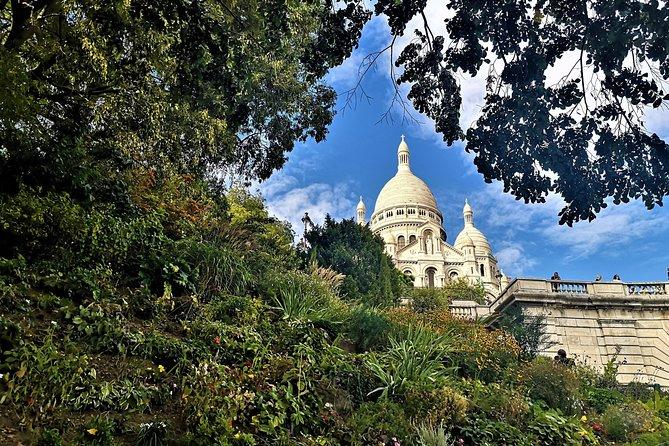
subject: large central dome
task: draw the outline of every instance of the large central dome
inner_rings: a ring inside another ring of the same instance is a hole
[[[413,174],[410,169],[409,162],[409,150],[403,136],[402,140],[398,148],[398,170],[395,176],[390,179],[384,186],[378,195],[375,206],[374,214],[385,209],[407,205],[415,205],[427,207],[438,211],[437,204],[433,194],[425,182]]]
[[[425,182],[410,172],[399,172],[387,182],[380,192],[376,201],[374,213],[390,207],[402,206],[407,204],[420,205],[432,208],[437,210],[437,203],[431,191]]]

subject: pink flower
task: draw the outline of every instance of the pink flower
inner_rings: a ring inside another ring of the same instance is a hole
[[[216,336],[213,340],[213,343],[217,345],[220,345],[221,341],[221,340],[220,336]]]

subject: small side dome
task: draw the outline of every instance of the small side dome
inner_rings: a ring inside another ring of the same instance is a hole
[[[463,230],[458,235],[455,241],[454,245],[456,248],[461,250],[461,248],[475,246],[475,245],[472,239],[467,232]]]
[[[360,198],[356,208],[356,210],[361,211],[365,211],[366,209],[366,207],[363,201],[363,197],[361,195]]]
[[[470,241],[472,242],[475,247],[476,254],[481,255],[488,255],[492,253],[491,247],[487,239],[483,233],[474,226],[473,214],[473,210],[466,199],[463,209],[464,227],[456,239],[454,246],[461,250],[466,246],[471,246]]]
[[[492,253],[491,247],[486,237],[478,229],[473,226],[466,226],[458,235],[455,241],[454,246],[458,249],[462,250],[466,246],[474,246],[476,249],[476,254],[481,255],[487,255]]]

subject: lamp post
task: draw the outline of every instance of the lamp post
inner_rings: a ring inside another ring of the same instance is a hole
[[[304,230],[302,239],[298,245],[302,250],[306,251],[308,247],[306,238],[309,227],[313,227],[314,225],[308,214],[308,212],[305,212],[303,218],[302,216],[301,220],[304,226]]]

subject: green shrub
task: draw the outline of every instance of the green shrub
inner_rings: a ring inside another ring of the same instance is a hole
[[[544,446],[575,446],[598,445],[599,443],[593,432],[587,429],[576,419],[566,417],[554,410],[543,410],[537,406],[533,407],[534,417],[529,424],[528,431],[532,433],[535,438],[535,443]]]
[[[652,426],[653,418],[652,413],[640,403],[636,402],[631,403],[612,405],[608,407],[602,416],[601,420],[606,437],[616,442],[626,441],[633,438],[634,435],[648,429]]]
[[[442,387],[437,389],[425,388],[425,386],[414,386],[409,387],[406,391],[404,397],[404,409],[410,419],[417,420],[427,423],[432,426],[443,426],[447,428],[462,424],[465,419],[467,411],[470,405],[467,399],[455,390],[449,387]]]
[[[535,400],[540,400],[544,402],[551,408],[557,409],[566,414],[572,414],[579,411],[582,403],[580,393],[580,383],[576,374],[570,367],[561,364],[549,358],[539,357],[527,365],[523,372],[524,380],[529,396]]]
[[[669,444],[669,429],[665,428],[657,432],[650,432],[644,433],[640,435],[633,441],[629,443],[628,442],[628,446],[663,446]]]
[[[515,390],[507,388],[495,383],[486,385],[474,382],[471,392],[471,403],[474,410],[483,414],[486,418],[497,421],[508,423],[512,425],[522,427],[529,413],[529,406],[526,398]]]
[[[348,422],[348,427],[351,433],[351,444],[357,446],[382,445],[393,446],[393,438],[397,439],[402,444],[411,444],[412,439],[416,438],[416,432],[400,405],[389,401],[383,401],[364,403],[353,413]]]
[[[604,388],[596,388],[588,388],[585,392],[586,397],[585,402],[587,406],[598,413],[602,413],[611,405],[618,404],[624,401],[625,397],[621,392],[616,389]]]
[[[376,309],[363,306],[356,306],[351,310],[346,327],[346,333],[349,338],[355,345],[359,351],[374,350],[382,349],[388,346],[390,335],[394,325],[389,321],[385,315]]]
[[[519,428],[502,422],[493,421],[481,416],[472,415],[467,417],[466,421],[460,429],[460,435],[463,439],[466,445],[479,446],[534,446],[537,444],[531,436],[522,432]]]
[[[45,337],[40,346],[29,341],[12,350],[4,352],[6,367],[9,372],[5,375],[6,389],[0,396],[0,403],[11,402],[15,403],[21,410],[32,411],[42,416],[48,412],[57,408],[70,405],[76,393],[75,388],[89,388],[91,382],[95,375],[95,369],[89,368],[89,358],[85,355],[78,354],[77,345],[71,344],[57,345],[53,336],[50,332]]]
[[[443,425],[438,425],[436,426],[422,422],[417,426],[418,444],[420,446],[453,446],[455,443],[451,435],[446,430]]]
[[[90,446],[113,446],[118,443],[114,440],[117,428],[116,422],[112,418],[101,416],[96,416],[86,423],[81,429],[79,440],[80,440],[80,444]]]
[[[46,428],[41,430],[40,435],[37,441],[36,446],[63,446],[63,441],[60,432],[56,429],[50,429]]]
[[[410,291],[409,295],[411,299],[411,306],[412,310],[418,313],[422,313],[441,310],[448,309],[451,301],[452,300],[445,288],[415,288]]]
[[[206,317],[212,320],[217,320],[229,324],[235,324],[254,325],[259,321],[263,304],[261,300],[245,296],[223,295],[219,295],[210,302],[203,311]]]

